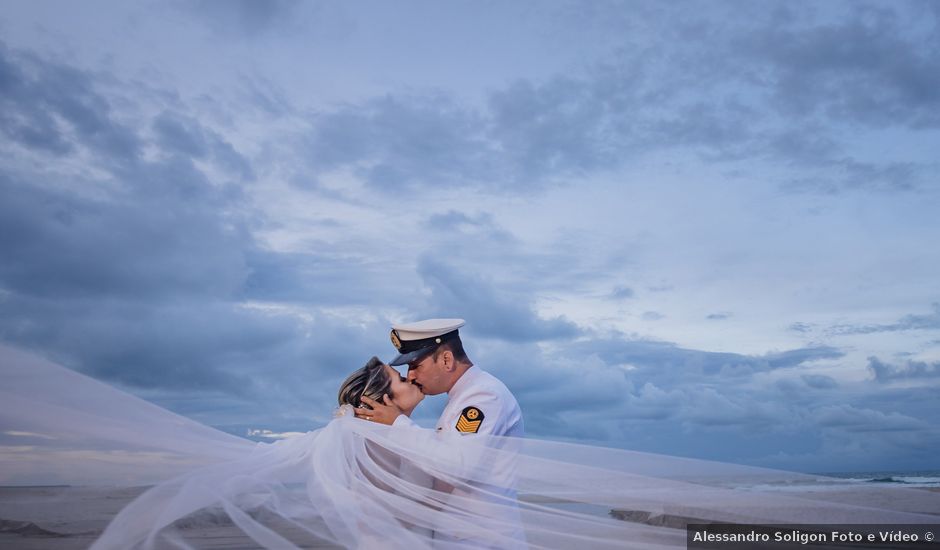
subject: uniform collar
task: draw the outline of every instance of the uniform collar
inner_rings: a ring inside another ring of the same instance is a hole
[[[477,378],[482,372],[480,368],[472,365],[467,371],[463,373],[459,379],[454,384],[448,394],[448,401],[456,398],[464,391],[472,385],[473,380]]]

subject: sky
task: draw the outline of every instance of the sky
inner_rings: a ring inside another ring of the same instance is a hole
[[[36,353],[226,432],[266,438],[314,429],[329,421],[340,381],[374,355],[392,359],[390,324],[432,317],[464,317],[463,339],[473,363],[501,378],[521,402],[528,436],[572,440],[645,451],[812,472],[937,469],[940,452],[940,228],[937,148],[940,144],[940,4],[928,1],[834,2],[359,2],[233,1],[4,2],[0,15],[0,342]],[[446,401],[442,396],[425,399],[414,418],[430,427]]]

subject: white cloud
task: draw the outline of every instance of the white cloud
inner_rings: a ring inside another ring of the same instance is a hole
[[[47,439],[52,440],[56,439],[56,437],[43,434],[31,432],[23,431],[8,430],[1,433],[5,435],[16,437],[25,437]]]
[[[253,437],[278,440],[287,439],[304,435],[305,432],[277,432],[265,429],[248,429],[246,435],[249,437]]]

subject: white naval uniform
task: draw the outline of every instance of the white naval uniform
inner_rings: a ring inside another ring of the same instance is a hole
[[[473,407],[482,412],[483,419],[475,433],[499,436],[524,437],[524,425],[521,411],[515,398],[505,385],[497,378],[473,365],[460,377],[448,393],[448,401],[436,425],[436,431],[461,433],[457,426],[463,412],[468,407]],[[519,528],[509,535],[518,541],[517,546],[501,544],[502,548],[525,548],[525,536],[521,526],[521,521],[517,521]],[[411,419],[404,415],[399,415],[394,422],[393,426],[419,428]],[[463,538],[454,538],[442,533],[435,533],[435,539],[450,542],[473,542]],[[514,490],[502,490],[503,496],[515,499],[516,495]],[[451,493],[456,496],[472,496],[458,488]],[[465,436],[472,437],[474,433],[464,433]]]

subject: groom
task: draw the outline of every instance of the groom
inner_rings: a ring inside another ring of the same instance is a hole
[[[451,507],[463,510],[463,517],[479,522],[479,532],[473,529],[434,531],[434,540],[463,547],[511,549],[527,548],[525,535],[516,505],[514,445],[524,434],[523,418],[517,400],[501,381],[473,364],[464,350],[458,331],[465,323],[463,319],[430,319],[413,323],[392,325],[391,341],[400,354],[388,364],[393,366],[408,365],[407,379],[427,395],[448,394],[448,402],[436,425],[438,433],[481,434],[515,437],[508,439],[498,438],[487,442],[495,452],[481,455],[496,460],[484,460],[484,467],[496,484],[464,483],[457,487],[441,480],[433,480],[434,489],[452,495]],[[356,416],[385,424],[421,429],[385,395],[382,404],[365,397],[361,399],[373,409],[356,408]],[[450,463],[462,463],[459,446],[443,449],[434,444],[424,451],[425,456],[433,454]]]
[[[392,325],[391,341],[400,354],[388,364],[392,366],[408,365],[408,381],[418,386],[425,395],[448,394],[448,402],[436,425],[436,430],[518,437],[524,436],[524,425],[521,411],[515,398],[501,381],[472,363],[463,348],[458,329],[466,324],[463,319],[429,319],[413,323]],[[363,401],[372,406],[372,410],[356,409],[356,417],[390,425],[416,425],[386,397],[383,405],[363,396]]]

